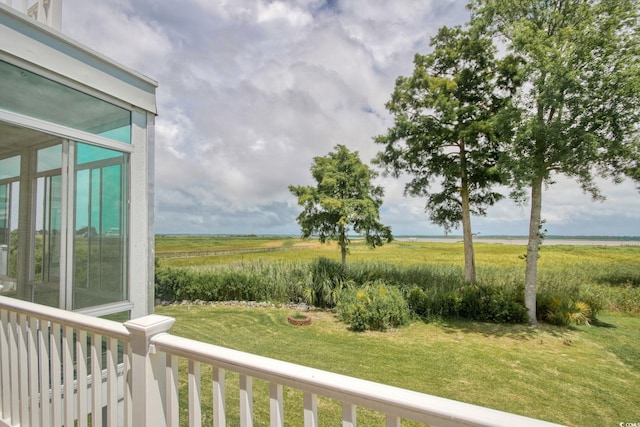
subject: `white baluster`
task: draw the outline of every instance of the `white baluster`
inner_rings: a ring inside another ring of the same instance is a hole
[[[240,375],[240,421],[241,427],[253,427],[253,407],[252,384],[252,378],[248,376],[244,375]]]
[[[87,392],[88,387],[87,378],[87,332],[84,330],[77,331],[76,350],[76,390],[77,412],[77,427],[87,427],[88,418],[87,399],[88,399]]]
[[[213,407],[213,423],[214,427],[226,427],[225,391],[225,372],[223,369],[212,367]]]
[[[52,417],[53,425],[57,426],[62,425],[62,419],[63,395],[62,386],[63,382],[62,375],[62,346],[61,325],[57,323],[52,323],[51,325],[52,333],[50,337],[51,381],[51,395]]]
[[[11,311],[9,321],[7,324],[7,332],[9,340],[10,362],[10,378],[11,376],[9,391],[10,389],[11,411],[11,424],[16,425],[20,424],[19,413],[19,398],[17,398],[19,385],[19,374],[18,370],[19,362],[17,320],[17,313]]]
[[[166,418],[168,427],[179,427],[179,411],[178,388],[178,356],[166,355]]]
[[[106,362],[107,376],[107,425],[110,427],[118,427],[118,388],[117,367],[118,345],[118,341],[114,338],[109,338],[107,342]]]
[[[189,412],[189,427],[201,427],[201,382],[200,363],[189,359],[188,366]]]
[[[18,335],[18,361],[17,365],[19,373],[19,384],[18,393],[20,401],[20,413],[19,417],[20,421],[20,425],[27,425],[29,422],[29,402],[28,361],[28,322],[26,314],[19,314],[17,327]]]
[[[386,418],[386,427],[399,427],[401,426],[401,422],[399,417],[390,415],[387,415]]]
[[[10,342],[7,332],[9,316],[7,310],[0,310],[0,395],[0,418],[4,419],[9,418],[11,401],[10,397],[11,393],[10,384],[11,386],[10,368],[11,364],[10,353]]]
[[[283,386],[275,383],[270,383],[270,427],[284,427],[284,414],[283,391]]]
[[[74,387],[73,383],[74,375],[73,351],[74,347],[73,332],[73,328],[68,326],[63,326],[63,337],[62,354],[63,366],[64,388],[64,425],[69,426],[74,425]]]
[[[51,425],[51,416],[50,379],[50,363],[51,358],[50,353],[50,329],[48,321],[40,320],[38,331],[38,347],[39,345],[38,363],[40,367],[39,375],[40,391],[40,423],[43,427]]]
[[[343,421],[342,423],[343,427],[356,427],[356,406],[345,402],[343,402],[342,407],[342,415]]]
[[[31,426],[36,427],[39,425],[40,417],[40,402],[39,404],[40,393],[38,381],[39,364],[38,351],[38,320],[33,316],[29,318],[27,331],[25,331],[28,341],[28,366],[27,364],[29,375],[29,397],[30,409],[29,413]]]
[[[311,393],[305,392],[304,395],[304,427],[318,427],[317,402],[317,395]]]
[[[92,427],[102,427],[102,346],[102,337],[100,334],[94,333],[91,340],[91,355],[92,403],[91,413]]]

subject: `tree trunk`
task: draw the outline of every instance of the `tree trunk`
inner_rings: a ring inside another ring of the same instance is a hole
[[[464,252],[464,279],[466,283],[476,283],[476,275],[475,260],[473,244],[473,239],[471,227],[468,184],[464,181],[461,190],[462,214],[462,220]]]
[[[529,321],[531,325],[537,325],[536,308],[537,278],[537,264],[540,241],[541,210],[542,204],[542,184],[543,180],[541,176],[536,174],[533,178],[531,189],[531,205],[529,229],[529,236],[527,248],[525,279],[525,303],[528,313]]]
[[[346,239],[345,230],[344,226],[342,224],[340,227],[340,237],[339,244],[341,251],[342,268],[346,268],[347,243]]]
[[[472,235],[470,213],[469,190],[469,185],[467,171],[466,153],[464,141],[460,141],[460,154],[459,152],[461,171],[461,185],[460,190],[462,214],[463,241],[464,249],[464,281],[467,283],[476,283],[476,275],[475,260]]]

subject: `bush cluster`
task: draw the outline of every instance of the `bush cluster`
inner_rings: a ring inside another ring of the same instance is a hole
[[[306,273],[301,267],[293,265],[276,267],[269,265],[249,265],[233,266],[208,270],[195,270],[157,267],[155,275],[155,293],[156,299],[170,302],[186,300],[193,301],[231,301],[242,300],[247,301],[298,302],[302,297],[299,293],[299,289],[295,286]]]
[[[323,308],[334,308],[339,298],[340,291],[354,284],[354,282],[347,279],[347,270],[338,262],[324,258],[319,258],[310,263],[308,273],[298,281],[296,283],[296,294],[299,295],[304,302],[310,305]]]
[[[593,314],[590,305],[583,301],[577,301],[561,296],[555,296],[548,294],[543,294],[537,297],[537,301],[536,314],[537,318],[558,326],[567,326],[571,324],[589,324],[593,318]]]
[[[383,331],[405,325],[409,322],[411,315],[407,303],[399,289],[387,286],[381,280],[374,283],[368,283],[358,288],[347,288],[341,291],[336,308],[336,312],[340,320],[350,325],[351,329],[355,331],[362,331],[366,330]]]
[[[380,319],[384,317],[379,311],[394,311],[388,304],[395,305],[400,297],[412,314],[427,320],[438,318],[463,318],[481,321],[505,323],[526,323],[527,319],[522,285],[524,277],[521,268],[489,268],[478,271],[483,283],[475,285],[464,284],[461,267],[437,265],[405,266],[380,263],[353,263],[344,268],[339,261],[320,258],[311,262],[249,263],[232,264],[204,269],[168,268],[156,266],[156,299],[170,302],[186,300],[219,301],[240,300],[279,303],[305,303],[313,306],[331,309],[339,306],[338,310],[356,330],[394,327]],[[539,274],[538,311],[539,320],[561,325],[591,322],[603,308],[640,312],[640,290],[634,275],[626,274],[612,286],[605,286],[595,281],[587,281],[577,270],[567,274]],[[374,289],[385,289],[390,296],[385,300],[369,293]]]
[[[523,288],[509,288],[493,286],[473,285],[464,285],[450,293],[430,293],[418,288],[411,289],[408,297],[409,305],[413,312],[426,319],[437,317],[458,317],[485,322],[508,323],[524,323],[528,321],[527,313],[524,303],[524,293]]]

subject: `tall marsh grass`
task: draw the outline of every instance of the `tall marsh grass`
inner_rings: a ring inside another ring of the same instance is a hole
[[[164,259],[156,272],[156,298],[165,301],[197,300],[210,301],[236,300],[267,301],[274,303],[305,303],[319,307],[332,308],[337,304],[341,290],[379,282],[399,289],[417,315],[428,319],[434,317],[461,317],[500,322],[525,322],[522,312],[523,303],[524,263],[519,257],[524,248],[508,245],[478,245],[478,259],[483,261],[478,268],[478,283],[472,287],[463,282],[462,264],[455,254],[456,244],[433,244],[429,245],[402,243],[393,248],[385,246],[374,251],[355,248],[346,269],[339,264],[338,253],[313,249],[303,257],[304,250],[289,254],[282,252],[276,257],[245,256],[223,263],[194,265],[189,267],[168,267]],[[549,246],[542,250],[538,275],[538,311],[540,319],[594,319],[601,310],[640,313],[640,247],[577,247]],[[385,250],[388,261],[382,261]],[[321,254],[313,259],[308,254]],[[579,314],[568,316],[576,310]]]

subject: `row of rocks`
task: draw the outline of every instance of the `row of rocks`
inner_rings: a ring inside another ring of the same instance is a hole
[[[214,306],[218,305],[227,306],[241,306],[261,308],[283,308],[292,309],[300,311],[307,311],[316,310],[316,307],[308,305],[304,303],[281,303],[275,304],[271,302],[243,301],[210,301],[196,300],[194,301],[184,300],[180,302],[173,302],[160,300],[156,300],[154,305],[161,306],[184,306],[197,305],[202,306],[209,305]]]

